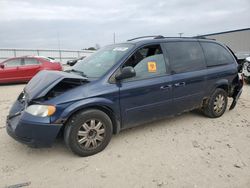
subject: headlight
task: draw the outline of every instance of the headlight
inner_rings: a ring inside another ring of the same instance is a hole
[[[30,114],[36,116],[44,117],[53,115],[54,114],[56,110],[55,106],[49,105],[31,105],[27,107],[25,111]]]

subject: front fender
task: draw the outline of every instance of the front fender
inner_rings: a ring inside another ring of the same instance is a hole
[[[119,115],[119,108],[118,104],[117,104],[110,100],[105,98],[98,98],[94,97],[96,98],[90,98],[79,101],[76,102],[67,107],[62,113],[61,116],[62,119],[67,118],[71,116],[71,115],[77,111],[82,109],[91,107],[92,106],[100,106],[107,107],[111,109],[117,114],[117,111]]]
[[[116,120],[120,120],[120,112],[118,100],[114,102],[106,98],[93,97],[95,98],[82,99],[84,100],[77,101],[70,105],[66,108],[64,110],[61,114],[60,116],[60,120],[62,123],[62,121],[64,122],[73,114],[78,111],[82,109],[94,107],[102,107],[107,108],[111,110],[115,116]]]

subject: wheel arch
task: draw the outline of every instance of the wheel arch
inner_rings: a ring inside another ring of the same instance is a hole
[[[230,87],[229,89],[230,86],[229,81],[227,79],[223,79],[218,81],[217,81],[215,85],[215,88],[213,89],[211,94],[214,93],[215,90],[219,88],[225,90],[228,94],[229,92]]]
[[[121,126],[120,115],[119,117],[120,112],[116,110],[112,101],[107,102],[105,99],[106,102],[102,101],[96,101],[92,103],[86,102],[82,103],[78,103],[74,104],[69,107],[63,112],[61,117],[58,121],[62,122],[64,126],[63,125],[63,130],[65,125],[68,122],[72,116],[80,112],[81,111],[83,111],[91,109],[96,109],[101,111],[108,115],[112,122],[113,128],[113,134],[116,134],[120,132]]]
[[[221,89],[225,90],[228,95],[229,95],[230,91],[230,87],[229,82],[227,79],[220,79],[222,80],[218,80],[215,84],[214,86],[210,91],[206,97],[204,97],[201,103],[201,108],[202,108],[207,104],[210,97],[218,88]]]
[[[223,85],[219,85],[216,89],[218,89],[219,88],[225,90],[228,94],[229,88],[229,86],[225,84],[221,84]]]
[[[113,128],[113,134],[115,134],[119,133],[120,129],[120,122],[116,117],[114,112],[110,107],[103,105],[89,105],[91,106],[84,107],[80,109],[73,114],[71,114],[71,116],[78,112],[87,110],[92,109],[96,109],[101,111],[108,115],[112,122]]]

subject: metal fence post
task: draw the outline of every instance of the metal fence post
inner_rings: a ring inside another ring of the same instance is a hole
[[[79,58],[82,56],[87,56],[94,52],[93,51],[83,50],[69,50],[45,49],[25,49],[21,48],[17,49],[11,48],[0,48],[0,61],[10,58],[20,56],[31,55],[29,56],[36,55],[36,53],[39,57],[40,55],[45,56],[49,56],[53,58],[55,58],[59,61],[60,59],[60,62],[64,63],[68,60],[72,59]]]
[[[61,52],[61,50],[59,50],[59,54],[60,62],[62,61]]]
[[[16,49],[13,49],[14,55],[15,58],[16,56]]]

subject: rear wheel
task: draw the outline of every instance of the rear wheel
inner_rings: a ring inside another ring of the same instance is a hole
[[[87,156],[95,154],[103,150],[107,146],[111,139],[112,135],[112,122],[107,114],[99,110],[92,109],[94,110],[89,110],[80,112],[73,116],[68,122],[65,127],[64,135],[64,139],[67,146],[76,154],[80,156]]]
[[[203,109],[204,114],[209,117],[214,118],[215,118],[219,117],[223,115],[226,109],[228,100],[226,91],[222,89],[219,88],[215,90],[215,91],[211,96],[208,101],[205,105]]]

